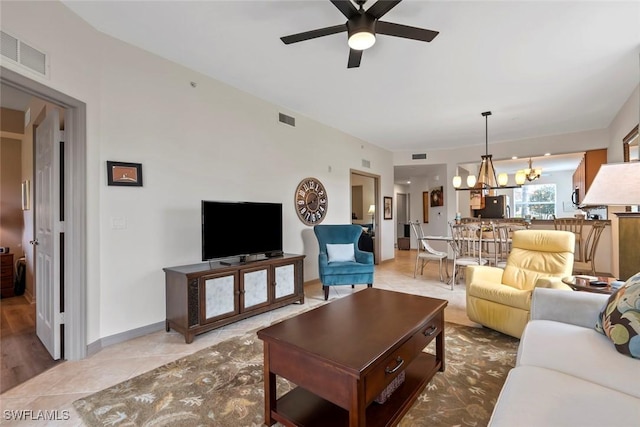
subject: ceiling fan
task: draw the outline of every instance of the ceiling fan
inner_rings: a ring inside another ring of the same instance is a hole
[[[376,33],[421,41],[430,42],[438,35],[437,31],[430,30],[382,21],[379,20],[402,0],[378,0],[365,11],[363,7],[367,0],[354,0],[360,9],[355,7],[351,0],[329,0],[348,19],[345,24],[322,28],[282,37],[280,38],[285,44],[289,44],[348,31],[348,43],[350,50],[348,61],[348,68],[355,68],[360,66],[362,51],[372,46],[375,42]]]

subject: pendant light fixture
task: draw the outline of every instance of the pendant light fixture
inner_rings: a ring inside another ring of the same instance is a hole
[[[481,113],[484,118],[485,116],[485,155],[481,155],[481,162],[477,178],[471,174],[467,178],[467,182],[468,188],[462,188],[460,187],[462,180],[460,176],[454,176],[453,181],[453,185],[456,190],[471,190],[513,188],[521,187],[520,185],[512,186],[507,186],[508,180],[508,175],[505,173],[500,173],[497,180],[494,167],[492,161],[492,155],[488,153],[488,116],[493,114],[489,111]]]
[[[535,168],[535,170],[532,166],[532,160],[530,157],[528,165],[528,168],[517,172],[523,174],[525,179],[530,182],[534,181],[540,178],[540,177],[542,173],[542,169],[540,168]]]

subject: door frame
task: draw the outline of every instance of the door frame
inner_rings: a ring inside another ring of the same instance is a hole
[[[65,217],[64,230],[65,234],[64,265],[64,321],[65,325],[64,342],[65,360],[79,360],[85,358],[87,354],[87,246],[86,242],[87,232],[86,222],[87,208],[86,185],[86,104],[74,98],[0,65],[0,82],[36,97],[65,108],[65,137],[64,170],[65,189],[64,206]]]

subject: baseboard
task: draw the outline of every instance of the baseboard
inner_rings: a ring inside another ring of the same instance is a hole
[[[130,330],[99,339],[91,343],[87,347],[87,357],[95,354],[106,347],[152,333],[160,331],[165,329],[165,320],[157,323]]]

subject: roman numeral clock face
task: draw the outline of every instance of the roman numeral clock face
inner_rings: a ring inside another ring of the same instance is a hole
[[[311,225],[320,224],[326,215],[328,203],[326,190],[320,181],[315,178],[305,178],[297,186],[295,197],[295,205],[297,214],[301,221],[307,225]]]

